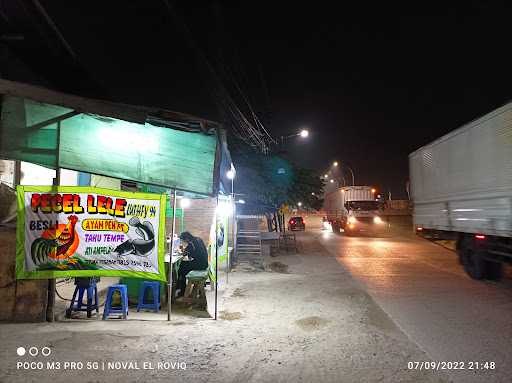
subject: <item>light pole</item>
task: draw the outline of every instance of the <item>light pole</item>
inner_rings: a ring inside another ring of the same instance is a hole
[[[340,186],[340,182],[343,182],[343,186],[347,185],[346,184],[346,181],[342,173],[341,176],[342,177],[337,177],[333,175],[331,175],[331,179],[329,180],[329,175],[325,173],[323,177],[326,182],[328,181],[328,180],[332,183],[336,182],[338,187]],[[334,165],[333,163],[333,166],[337,166],[339,165]],[[341,178],[341,180],[337,180],[339,179],[337,178]],[[337,164],[337,162],[334,163]]]
[[[353,169],[347,165],[343,161],[342,166],[343,166],[347,168],[350,172],[352,177],[352,186],[355,186],[355,178]],[[339,166],[339,162],[338,161],[334,161],[332,165],[333,167],[337,167]]]

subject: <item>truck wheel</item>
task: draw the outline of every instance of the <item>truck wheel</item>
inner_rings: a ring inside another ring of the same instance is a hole
[[[502,279],[503,273],[503,266],[501,263],[488,261],[487,268],[487,279],[495,281],[498,281]]]
[[[483,257],[482,251],[474,247],[472,239],[464,239],[459,249],[459,254],[460,258],[465,270],[470,277],[474,279],[480,280],[486,278],[487,274],[487,261]]]

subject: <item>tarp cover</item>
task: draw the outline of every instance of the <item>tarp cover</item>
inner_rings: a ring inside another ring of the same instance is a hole
[[[36,102],[28,99],[4,95],[2,105],[0,133],[0,157],[31,162],[51,168],[59,167],[124,179],[212,195],[214,191],[214,178],[217,138],[214,134],[210,135],[198,132],[189,132],[153,125],[148,123],[140,124],[117,119],[82,113],[63,119],[60,123],[60,143],[57,134],[57,122],[41,127],[29,128],[42,122],[68,115],[73,110],[59,106]],[[56,146],[61,147],[58,154]]]

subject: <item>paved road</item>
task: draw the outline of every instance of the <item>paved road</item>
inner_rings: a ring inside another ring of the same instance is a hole
[[[466,369],[472,362],[495,362],[495,371],[450,371],[449,375],[454,382],[512,382],[512,284],[510,279],[499,283],[475,281],[469,278],[458,263],[456,254],[433,243],[406,233],[381,238],[361,237],[347,237],[320,230],[312,230],[304,236],[315,236],[329,253],[360,282],[377,303],[401,329],[404,333],[435,361],[464,361]]]

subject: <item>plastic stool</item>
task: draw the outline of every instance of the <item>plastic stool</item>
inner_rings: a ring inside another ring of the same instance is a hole
[[[96,283],[96,279],[86,280],[89,278],[75,278],[75,285],[76,285],[72,299],[69,307],[66,311],[66,317],[71,318],[72,312],[76,312],[87,311],[87,317],[90,318],[93,310],[96,310],[96,314],[99,315],[99,309],[97,289]],[[87,294],[87,304],[82,303],[85,291]],[[75,304],[75,300],[78,293],[78,299]],[[94,304],[92,303],[94,298]],[[86,308],[82,308],[83,305]]]
[[[128,312],[128,302],[127,285],[121,284],[116,284],[108,287],[107,295],[103,315],[103,320],[107,319],[109,315],[114,314],[121,314],[123,319],[126,319]],[[112,307],[112,299],[113,295],[117,290],[121,296],[121,307]]]
[[[153,312],[158,312],[160,308],[160,283],[155,281],[143,281],[143,282],[139,290],[139,294],[137,308],[137,313],[142,309],[151,309],[155,311]],[[144,303],[144,297],[147,290],[151,291],[153,298],[153,302],[149,303]]]
[[[206,309],[207,305],[205,290],[205,284],[208,278],[208,270],[193,270],[186,274],[186,279],[187,283],[185,292],[184,297],[184,301],[187,301],[204,309]]]

